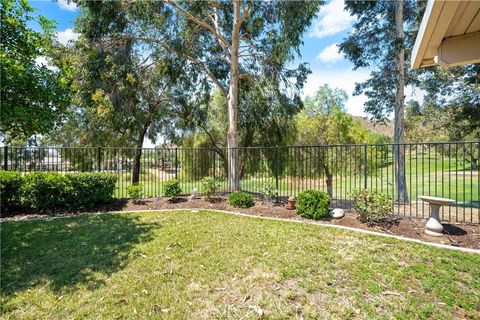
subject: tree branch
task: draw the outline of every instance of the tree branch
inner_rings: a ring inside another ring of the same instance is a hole
[[[175,8],[180,12],[185,15],[188,19],[207,30],[213,34],[220,42],[227,47],[230,47],[230,44],[216,29],[206,22],[196,17],[186,10],[179,5],[179,4],[172,0],[163,0],[163,2]]]
[[[213,74],[203,62],[187,54],[178,51],[174,49],[162,41],[153,38],[147,37],[138,37],[124,36],[120,36],[119,39],[126,40],[138,41],[142,41],[154,43],[159,45],[166,50],[174,53],[181,57],[182,57],[188,60],[199,67],[203,71],[204,71],[209,78],[215,83],[225,98],[228,96],[228,92],[220,81]]]

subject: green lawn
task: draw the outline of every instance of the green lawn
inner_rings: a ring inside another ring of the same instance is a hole
[[[79,318],[102,319],[137,319],[160,318],[165,319],[232,318],[259,319],[262,312],[266,319],[368,318],[439,319],[480,317],[480,255],[463,253],[402,241],[312,225],[257,219],[204,211],[193,213],[187,211],[166,213],[108,214],[43,221],[19,222],[2,222],[1,227],[1,312],[4,319],[50,319]]]

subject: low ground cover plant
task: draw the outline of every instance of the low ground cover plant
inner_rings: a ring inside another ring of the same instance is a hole
[[[2,212],[7,212],[13,208],[21,205],[21,198],[20,196],[23,179],[22,175],[18,172],[8,171],[0,171],[0,193],[1,199],[0,203]]]
[[[209,176],[205,177],[201,180],[201,190],[204,194],[206,198],[207,201],[211,201],[218,189],[219,189],[220,185],[216,180],[215,178]]]
[[[233,206],[239,208],[249,208],[253,206],[254,204],[254,200],[252,196],[251,195],[241,191],[236,191],[232,193],[231,193],[228,198],[228,203]]]
[[[359,213],[359,220],[365,223],[370,224],[385,224],[385,221],[395,219],[389,215],[393,212],[393,201],[391,197],[386,194],[378,192],[375,190],[357,190],[352,193],[353,203],[353,207],[355,211]]]
[[[178,180],[174,179],[164,182],[163,185],[164,195],[171,198],[172,201],[182,193],[182,189]]]
[[[17,172],[2,172],[0,175],[0,186],[2,194],[2,209],[5,204],[7,210],[16,206],[25,206],[49,212],[66,209],[73,210],[90,209],[98,205],[109,203],[113,200],[113,195],[117,178],[115,175],[107,173],[80,173],[62,174],[54,172],[35,172],[27,174],[24,176]]]
[[[297,197],[296,202],[297,213],[304,218],[315,219],[315,220],[327,218],[329,216],[328,211],[329,213],[330,198],[327,193],[321,191],[313,190],[307,190],[300,192]]]
[[[127,187],[127,193],[128,197],[132,200],[133,203],[137,203],[136,204],[141,202],[141,199],[144,195],[143,185],[141,184],[137,184],[139,185],[131,185]]]

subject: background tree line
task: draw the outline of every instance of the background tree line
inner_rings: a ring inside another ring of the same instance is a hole
[[[122,146],[135,148],[132,183],[138,183],[141,147],[147,139],[181,147],[205,147],[214,149],[228,173],[229,183],[238,189],[241,176],[249,170],[248,160],[236,152],[225,153],[225,148],[304,144],[339,144],[393,141],[397,143],[408,141],[475,140],[480,138],[480,117],[479,64],[447,69],[436,67],[413,71],[407,65],[426,2],[410,0],[346,2],[345,7],[356,19],[351,32],[340,44],[340,49],[356,68],[370,67],[371,79],[357,85],[355,93],[367,95],[366,112],[376,122],[386,122],[389,114],[394,113],[394,136],[386,137],[370,132],[345,111],[346,92],[322,85],[313,96],[301,100],[301,93],[310,70],[306,64],[292,64],[298,56],[303,35],[324,3],[320,1],[231,1],[190,2],[158,1],[75,1],[80,9],[75,29],[80,35],[79,40],[65,47],[55,41],[52,22],[36,14],[26,1],[10,1],[1,3],[2,42],[1,47],[2,100],[1,127],[4,142],[28,142],[72,146]],[[404,156],[400,148],[396,157],[400,201],[408,198],[402,175]],[[405,101],[404,89],[408,85],[424,92],[422,101]],[[327,177],[332,174],[324,161],[318,161],[318,169]],[[40,24],[42,31],[36,33],[26,25],[33,20]],[[35,60],[47,56],[50,65],[39,65]]]

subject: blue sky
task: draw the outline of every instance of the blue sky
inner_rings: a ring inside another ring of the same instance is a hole
[[[340,55],[335,45],[343,39],[351,29],[353,19],[343,9],[343,0],[332,0],[322,7],[316,20],[304,35],[304,44],[301,49],[301,57],[299,61],[308,62],[312,71],[304,89],[304,96],[313,94],[320,84],[327,83],[331,86],[345,89],[349,96],[346,106],[349,113],[355,115],[364,115],[363,108],[365,96],[353,96],[352,93],[356,82],[361,82],[368,78],[369,71],[364,69],[352,71],[353,64]],[[59,41],[65,43],[70,40],[75,39],[76,35],[73,30],[75,18],[79,12],[74,4],[63,0],[55,2],[49,1],[32,1],[31,6],[38,9],[38,12],[48,18],[56,21]]]

